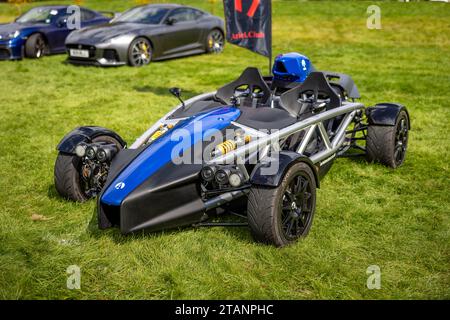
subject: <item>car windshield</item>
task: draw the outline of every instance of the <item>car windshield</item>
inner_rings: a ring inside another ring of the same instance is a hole
[[[159,24],[168,11],[168,9],[162,8],[147,8],[137,7],[139,8],[134,8],[124,13],[117,18],[111,22],[131,22],[135,23],[154,24]]]
[[[58,15],[58,10],[50,8],[33,8],[24,14],[16,20],[16,22],[21,23],[43,23],[50,24],[53,18]]]

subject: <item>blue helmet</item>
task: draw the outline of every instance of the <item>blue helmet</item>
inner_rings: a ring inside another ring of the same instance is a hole
[[[293,52],[291,53],[281,54],[276,57],[274,62],[273,71],[274,79],[289,82],[304,82],[308,76],[314,69],[308,57],[298,53]]]

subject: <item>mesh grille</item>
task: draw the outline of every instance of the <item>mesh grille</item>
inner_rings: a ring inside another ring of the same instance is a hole
[[[103,56],[106,60],[113,61],[118,61],[118,56],[116,50],[112,49],[105,49],[104,52]]]

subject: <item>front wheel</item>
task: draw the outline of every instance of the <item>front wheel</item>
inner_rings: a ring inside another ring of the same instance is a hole
[[[40,58],[46,54],[48,50],[45,40],[41,34],[34,34],[30,36],[26,42],[25,47],[25,53],[26,57],[35,59],[39,59]]]
[[[248,222],[253,236],[256,241],[267,243],[280,247],[290,244],[298,239],[307,235],[311,227],[315,211],[316,201],[316,182],[314,174],[311,168],[305,163],[300,162],[289,168],[282,181],[279,187],[273,188],[258,186],[252,187],[248,199]]]
[[[67,199],[78,202],[84,202],[96,196],[104,185],[108,172],[109,164],[105,164],[94,168],[91,166],[84,164],[82,159],[75,155],[60,152],[57,157],[54,169],[54,180],[56,189],[60,196]],[[113,138],[108,136],[100,136],[93,139],[92,143],[102,143],[115,144],[118,150],[122,149],[120,142]]]
[[[144,66],[150,64],[152,59],[152,55],[153,51],[150,43],[148,39],[142,38],[135,38],[130,45],[128,52],[128,58],[130,66],[139,67]]]
[[[208,53],[220,53],[223,51],[225,43],[224,37],[223,33],[219,30],[218,29],[214,29],[208,34],[207,38],[206,49]]]
[[[409,119],[407,114],[403,109],[398,116],[394,126],[375,126],[369,125],[367,134],[366,151],[366,157],[369,162],[379,162],[391,168],[396,168],[402,165],[405,159],[408,145],[409,127]]]
[[[55,186],[58,193],[61,197],[74,201],[79,202],[83,202],[89,199],[86,188],[82,183],[81,174],[81,159],[75,155],[67,154],[60,152],[56,160],[54,171],[54,176]]]

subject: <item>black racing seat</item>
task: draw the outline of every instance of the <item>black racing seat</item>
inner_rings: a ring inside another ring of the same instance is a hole
[[[337,93],[345,92],[348,97],[352,99],[360,99],[360,94],[353,80],[350,76],[345,74],[326,71],[322,71],[326,77],[331,86],[338,89]]]
[[[296,118],[300,117],[302,113],[312,111],[306,106],[309,105],[299,101],[299,100],[303,94],[307,94],[312,95],[315,102],[320,98],[325,98],[329,99],[325,110],[329,110],[341,106],[341,100],[339,96],[336,92],[330,85],[323,72],[312,72],[302,84],[284,93],[280,97],[280,107],[284,109]]]
[[[271,92],[260,72],[257,68],[251,67],[245,69],[238,79],[218,89],[214,100],[199,101],[195,102],[186,108],[185,109],[181,108],[174,112],[168,119],[175,119],[188,117],[219,107],[232,104],[232,98],[239,89],[245,86],[249,96],[241,99],[241,107],[251,106],[253,103],[252,93],[258,93],[259,96],[258,101],[258,106],[266,104],[270,97]]]
[[[267,107],[252,108],[250,107],[240,107],[241,113],[240,117],[238,118],[236,122],[243,125],[256,129],[264,129],[268,130],[281,129],[289,126],[297,122],[297,118],[290,116],[286,111],[279,109]]]
[[[218,90],[216,94],[216,98],[221,101],[228,105],[232,105],[232,98],[235,94],[236,90],[241,87],[246,86],[248,91],[250,95],[255,92],[260,92],[261,94],[260,103],[263,104],[267,103],[268,99],[270,98],[271,92],[263,77],[258,69],[253,67],[247,67],[238,79],[222,87]]]

